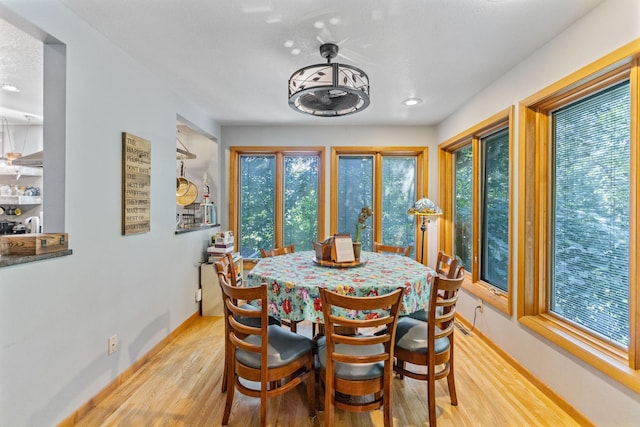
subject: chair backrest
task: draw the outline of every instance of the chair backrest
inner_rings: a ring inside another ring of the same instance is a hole
[[[383,252],[390,253],[401,254],[405,256],[410,256],[412,248],[412,245],[407,246],[399,246],[385,245],[374,241],[373,248],[374,252],[383,253]]]
[[[363,364],[384,361],[393,362],[393,348],[395,344],[395,330],[399,312],[399,308],[404,289],[400,287],[390,293],[379,296],[365,297],[357,297],[342,295],[324,288],[320,288],[320,294],[323,312],[327,351],[327,367],[331,361],[358,364]],[[370,346],[383,343],[384,352],[376,354],[358,355],[356,350],[353,354],[335,354],[335,344],[343,344],[355,346]],[[372,312],[382,310],[383,315],[371,315],[364,319],[354,319],[344,315],[353,310]],[[367,328],[372,330],[383,328],[378,334],[350,336],[341,333],[345,328],[363,331]]]
[[[435,277],[430,289],[430,301],[427,320],[428,328],[428,332],[429,348],[435,348],[434,341],[441,338],[450,337],[453,333],[455,312],[460,288],[464,279],[464,268],[460,267],[457,271],[457,277],[450,278],[439,275]]]
[[[276,256],[283,255],[291,253],[294,253],[295,249],[295,244],[290,245],[279,248],[267,249],[260,249],[261,257],[263,258]]]
[[[244,350],[251,353],[260,353],[263,359],[263,366],[266,366],[266,361],[268,345],[268,338],[267,285],[263,284],[257,287],[238,287],[230,285],[225,274],[219,274],[219,281],[223,294],[223,301],[225,316],[225,325],[230,342],[237,348]],[[261,300],[261,310],[249,309],[243,307],[245,301],[252,301],[255,300]],[[249,344],[242,339],[249,335],[256,335],[261,337],[261,345],[257,345]],[[256,319],[253,321],[247,321],[247,319]]]
[[[327,344],[331,343],[341,343],[357,345],[368,345],[386,342],[386,339],[380,339],[380,335],[372,338],[377,342],[355,342],[353,338],[335,333],[336,326],[344,326],[356,329],[386,327],[389,333],[395,333],[395,323],[398,317],[400,302],[405,288],[400,287],[390,293],[378,296],[364,297],[345,296],[324,288],[319,289],[321,298]],[[355,319],[344,316],[347,312],[353,310],[372,312],[376,310],[383,310],[386,314],[381,316],[377,315],[367,316],[367,319]]]
[[[441,250],[438,254],[436,265],[436,271],[438,274],[448,278],[455,278],[459,277],[460,271],[462,268],[462,266],[458,266],[458,260],[442,251]]]
[[[215,263],[215,267],[219,278],[221,274],[224,274],[228,280],[227,281],[230,285],[236,287],[237,285],[237,277],[233,260],[233,257],[231,253],[227,253]]]
[[[333,425],[333,406],[351,411],[362,412],[384,407],[385,426],[391,424],[393,359],[397,321],[404,288],[400,287],[390,293],[379,296],[365,297],[355,297],[342,295],[324,288],[320,289],[325,331],[325,347],[317,352],[320,358],[321,376],[325,385],[325,425]],[[368,312],[364,320],[353,319],[347,315],[354,310]],[[354,328],[361,332],[355,335],[340,335],[339,327]],[[360,399],[343,400],[338,398],[338,394],[364,397]],[[373,401],[365,401],[364,396],[376,396]],[[366,328],[372,328],[370,334]]]

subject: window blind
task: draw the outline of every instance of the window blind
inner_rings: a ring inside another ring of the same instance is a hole
[[[579,326],[622,347],[627,347],[629,342],[629,236],[630,98],[629,82],[625,81],[553,112],[553,182],[551,287],[549,295],[550,311]]]
[[[508,292],[509,226],[509,129],[506,128],[481,139],[483,154],[482,205],[482,227],[480,231],[482,250],[480,256],[481,262],[480,275],[482,280],[505,292]]]

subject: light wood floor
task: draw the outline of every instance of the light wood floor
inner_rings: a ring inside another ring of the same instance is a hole
[[[82,426],[220,426],[226,396],[220,392],[223,363],[223,323],[220,317],[202,317],[188,328],[78,422]],[[578,426],[579,424],[528,381],[479,338],[456,330],[456,385],[459,404],[455,407],[450,404],[445,380],[437,382],[436,393],[439,426]],[[427,426],[426,383],[406,378],[394,380],[393,415],[395,426]],[[268,426],[321,426],[324,421],[322,411],[313,420],[308,417],[304,387],[300,386],[295,390],[269,401]],[[256,427],[259,423],[259,401],[236,393],[229,426]],[[336,410],[336,426],[383,426],[382,413],[379,409],[370,413],[354,414]],[[299,333],[310,334],[304,323],[299,328]]]

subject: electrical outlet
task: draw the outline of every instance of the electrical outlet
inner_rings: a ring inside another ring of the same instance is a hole
[[[483,299],[478,299],[477,307],[482,314],[484,311],[484,303]]]
[[[108,355],[110,355],[117,351],[118,347],[118,335],[114,335],[108,338]]]
[[[195,300],[196,302],[200,302],[202,299],[202,289],[197,289],[196,291]]]

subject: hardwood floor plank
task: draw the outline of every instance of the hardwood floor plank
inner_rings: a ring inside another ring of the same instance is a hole
[[[224,326],[221,317],[203,317],[195,321],[114,390],[75,423],[80,426],[220,426],[226,395],[220,392],[224,354]],[[482,340],[472,334],[466,335],[456,329],[455,369],[459,406],[451,406],[446,381],[439,381],[436,386],[436,401],[439,427],[464,426],[579,426],[577,422],[530,382]],[[406,378],[394,380],[393,413],[395,426],[427,426],[426,383]],[[308,417],[305,389],[303,384],[290,393],[269,400],[267,420],[269,426],[322,426],[323,412],[312,419]],[[248,427],[258,425],[259,401],[236,392],[229,426]],[[383,425],[382,411],[353,414],[336,409],[335,426],[371,427]],[[299,333],[309,334],[311,328],[304,324],[298,325]]]

